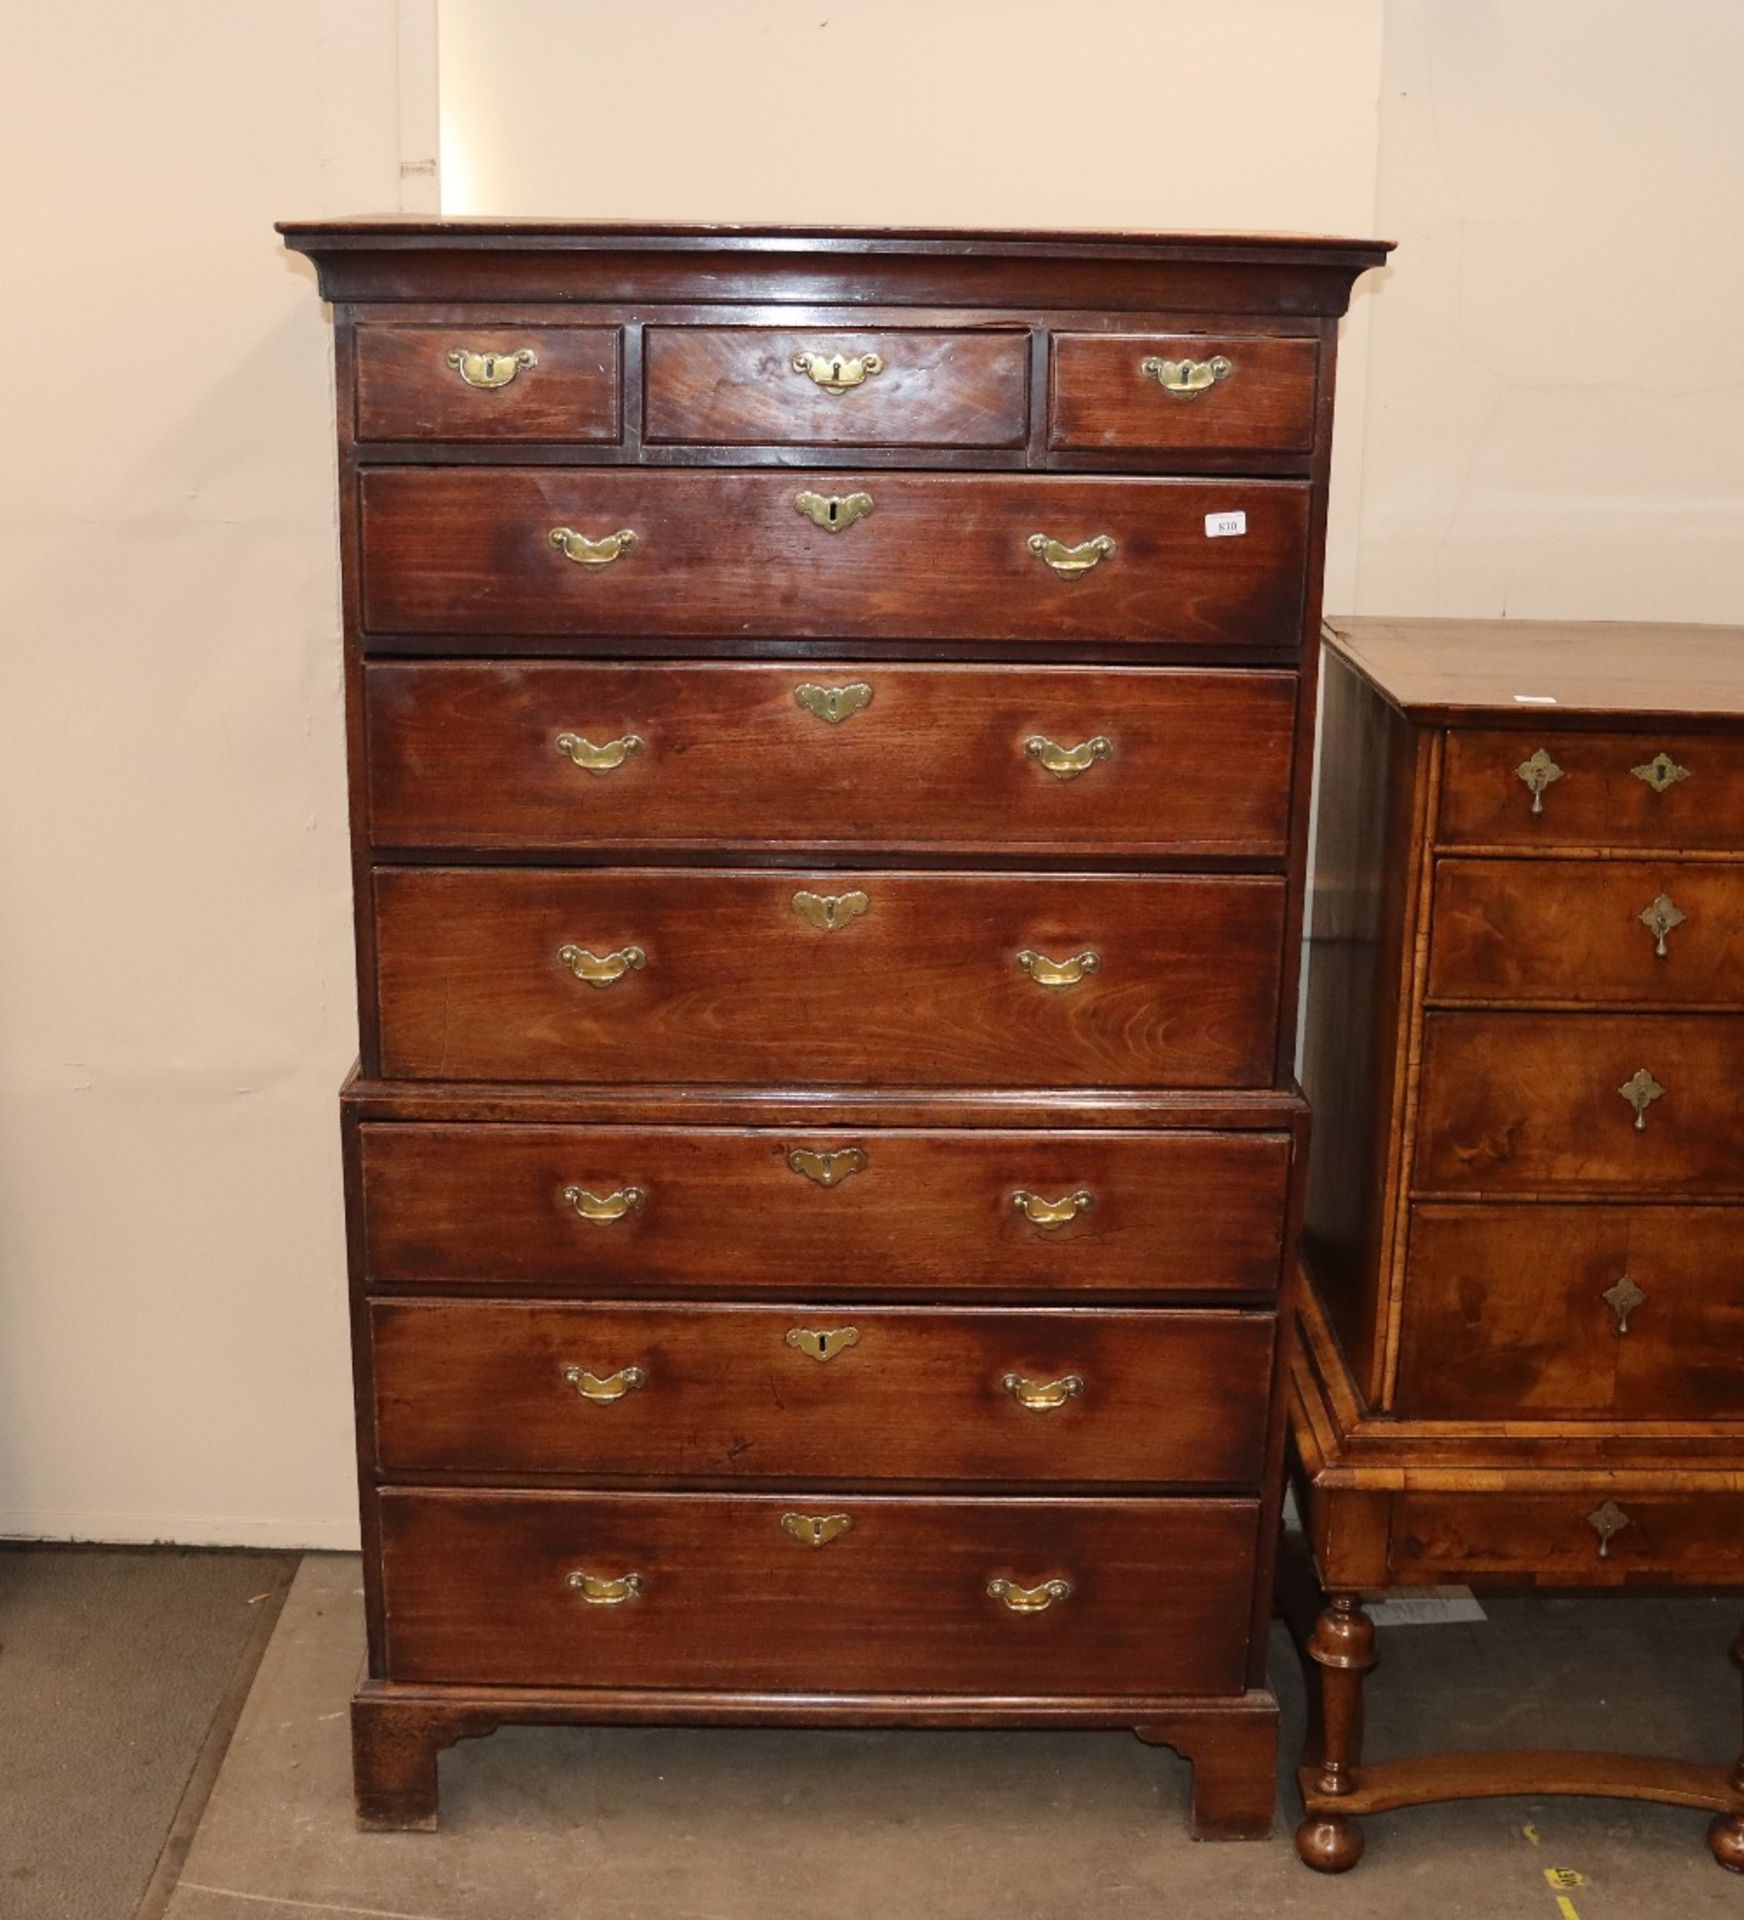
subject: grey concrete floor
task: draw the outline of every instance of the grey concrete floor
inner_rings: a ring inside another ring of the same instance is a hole
[[[1675,1809],[1589,1801],[1508,1801],[1416,1810],[1371,1821],[1369,1858],[1346,1879],[1322,1880],[1298,1866],[1288,1839],[1297,1808],[1286,1784],[1278,1830],[1269,1844],[1193,1845],[1185,1831],[1186,1766],[1124,1735],[511,1729],[443,1756],[443,1831],[437,1835],[358,1835],[350,1818],[346,1703],[363,1658],[357,1564],[346,1557],[310,1556],[298,1574],[169,1910],[170,1920],[684,1920],[1032,1919],[1386,1915],[1391,1920],[1567,1920],[1545,1870],[1570,1867],[1584,1882],[1563,1895],[1581,1920],[1740,1914],[1744,1885],[1712,1864],[1702,1840],[1705,1817]],[[1370,1703],[1375,1756],[1435,1744],[1602,1744],[1729,1760],[1738,1736],[1738,1704],[1727,1652],[1734,1602],[1612,1599],[1494,1601],[1484,1624],[1386,1629]],[[1282,1636],[1274,1646],[1274,1676],[1287,1705],[1287,1750],[1299,1739],[1301,1690]]]

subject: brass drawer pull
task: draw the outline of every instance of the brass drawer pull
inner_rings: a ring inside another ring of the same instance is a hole
[[[562,1190],[562,1199],[580,1218],[593,1224],[610,1224],[642,1209],[647,1197],[646,1189],[636,1185],[626,1186],[602,1198],[578,1185],[569,1185]]]
[[[801,351],[793,356],[790,365],[794,372],[808,377],[828,394],[838,396],[863,384],[866,379],[882,372],[885,363],[879,354],[872,352],[860,355],[822,354]]]
[[[598,746],[574,732],[564,732],[556,737],[555,750],[578,767],[596,774],[603,774],[621,767],[630,755],[645,750],[646,743],[641,736],[631,733]]]
[[[1691,777],[1690,772],[1662,751],[1655,755],[1653,759],[1630,769],[1633,775],[1651,787],[1655,793],[1662,794],[1672,786]]]
[[[478,389],[494,390],[508,386],[521,371],[538,367],[537,356],[531,348],[523,348],[507,353],[458,349],[447,352],[445,363],[459,374],[465,384]]]
[[[567,1575],[565,1584],[590,1606],[619,1606],[635,1599],[644,1591],[645,1583],[642,1575],[632,1572],[617,1578],[595,1575],[582,1570],[574,1570]]]
[[[833,933],[868,913],[871,903],[868,894],[858,889],[838,896],[821,895],[802,889],[793,896],[792,904],[798,915],[816,929]]]
[[[1049,1201],[1027,1190],[1017,1190],[1011,1195],[1012,1207],[1033,1225],[1048,1228],[1064,1226],[1094,1207],[1094,1197],[1090,1191],[1080,1189],[1057,1201]]]
[[[853,1520],[847,1512],[818,1516],[806,1516],[793,1511],[781,1515],[780,1526],[789,1536],[807,1547],[820,1549],[851,1529]]]
[[[1082,1398],[1085,1392],[1085,1383],[1080,1375],[1070,1374],[1050,1382],[1038,1382],[1014,1372],[1006,1372],[999,1383],[1025,1409],[1038,1412],[1058,1409],[1071,1400]]]
[[[1096,735],[1074,748],[1064,748],[1045,736],[1032,735],[1023,742],[1025,754],[1035,760],[1049,773],[1064,781],[1070,781],[1087,771],[1095,762],[1111,760],[1113,753],[1112,743],[1106,736]]]
[[[603,567],[634,551],[640,542],[636,531],[626,528],[594,540],[567,527],[559,527],[551,530],[549,537],[550,544],[563,552],[568,559],[584,567],[595,568]]]
[[[785,1336],[785,1345],[821,1363],[827,1363],[841,1353],[858,1345],[861,1335],[855,1326],[827,1330],[798,1327],[790,1328]]]
[[[1098,971],[1101,964],[1100,956],[1094,950],[1087,950],[1064,961],[1054,961],[1033,950],[1022,950],[1016,956],[1016,965],[1040,986],[1051,989],[1064,989],[1076,985],[1087,975]]]
[[[1618,1337],[1627,1336],[1631,1315],[1647,1302],[1648,1295],[1626,1272],[1617,1282],[1603,1291],[1599,1297],[1610,1306],[1616,1317]]]
[[[1140,377],[1153,380],[1163,391],[1179,399],[1194,399],[1234,373],[1234,364],[1227,356],[1217,355],[1204,361],[1147,357],[1140,362]]]
[[[1012,1612],[1022,1614],[1037,1614],[1045,1612],[1057,1603],[1070,1597],[1073,1591],[1072,1583],[1062,1578],[1052,1578],[1035,1587],[1024,1588],[1003,1577],[996,1577],[988,1582],[986,1592]]]
[[[1639,920],[1655,938],[1655,957],[1662,960],[1668,957],[1667,939],[1671,932],[1686,921],[1687,916],[1677,908],[1668,896],[1663,893],[1638,915]]]
[[[558,958],[579,980],[598,988],[609,986],[631,971],[640,971],[646,965],[646,953],[640,946],[630,945],[602,957],[573,944],[566,944],[559,951]]]
[[[1608,1559],[1612,1539],[1631,1523],[1630,1517],[1615,1501],[1607,1499],[1600,1507],[1586,1517],[1588,1524],[1593,1527],[1599,1538],[1598,1557],[1602,1560]]]
[[[794,497],[795,510],[818,527],[833,534],[843,530],[873,512],[874,503],[871,494],[861,491],[845,496],[823,495],[810,491],[802,491]]]
[[[603,1378],[578,1365],[564,1366],[562,1378],[583,1398],[596,1404],[611,1405],[646,1386],[649,1376],[642,1367],[631,1365]]]
[[[1646,1110],[1667,1091],[1646,1068],[1641,1068],[1618,1088],[1618,1092],[1635,1112],[1634,1130],[1640,1134],[1646,1131]]]
[[[1028,537],[1027,548],[1058,574],[1066,578],[1075,578],[1095,567],[1105,557],[1116,552],[1116,543],[1110,535],[1099,534],[1079,545],[1069,546],[1054,538],[1037,533]]]
[[[1544,748],[1539,748],[1516,768],[1517,776],[1526,784],[1533,796],[1531,814],[1540,815],[1544,812],[1543,799],[1545,789],[1563,776],[1563,771]]]
[[[828,688],[812,683],[804,683],[794,689],[794,700],[814,716],[833,726],[838,726],[871,703],[873,696],[873,687],[861,681],[836,688]]]
[[[792,1149],[787,1156],[787,1167],[821,1187],[830,1188],[865,1168],[869,1162],[866,1153],[858,1147],[850,1147],[821,1153],[805,1149]]]

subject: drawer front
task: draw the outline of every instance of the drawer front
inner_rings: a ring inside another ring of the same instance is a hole
[[[1744,741],[1735,737],[1648,732],[1600,733],[1453,730],[1448,736],[1438,831],[1443,842],[1485,845],[1744,850]]]
[[[880,1482],[1134,1483],[1250,1487],[1261,1474],[1275,1321],[1270,1315],[1229,1312],[1105,1312],[1087,1309],[921,1311],[887,1307],[548,1306],[507,1303],[377,1302],[371,1310],[379,1462],[384,1473],[458,1471]]]
[[[362,324],[355,333],[356,435],[362,441],[616,442],[621,434],[619,334],[618,329],[476,324],[469,321],[454,325]]]
[[[362,475],[363,624],[376,634],[510,636],[836,637],[862,639],[1084,640],[1284,649],[1300,644],[1309,489],[1292,482],[1063,479],[1043,476],[777,472],[375,469]],[[870,500],[863,515],[821,527],[795,504]],[[1243,509],[1249,530],[1242,538],[1208,538],[1206,514]],[[1037,552],[1031,538],[1063,544]]]
[[[820,1692],[1059,1694],[1234,1693],[1242,1688],[1258,1517],[1256,1503],[1231,1500],[1047,1500],[878,1498],[797,1492],[780,1495],[393,1493],[380,1501],[389,1678],[402,1682]],[[806,1522],[849,1521],[814,1548]],[[1030,1597],[1037,1611],[1016,1611],[999,1596]],[[1051,1599],[1047,1582],[1071,1589]]]
[[[375,878],[381,1065],[387,1077],[469,1080],[858,1085],[1259,1087],[1273,1080],[1285,887],[1266,878],[1108,878],[870,872],[536,871],[378,869]]]
[[[1744,864],[1443,860],[1437,867],[1429,990],[1431,998],[1616,1003],[1667,1006],[1744,1002]]]
[[[1051,667],[1013,669],[865,664],[780,668],[736,663],[635,665],[376,663],[365,669],[371,835],[379,846],[551,850],[580,846],[704,848],[724,844],[821,849],[866,846],[1283,858],[1288,825],[1297,676],[1286,673]]]
[[[1028,335],[1025,331],[949,332],[916,329],[863,332],[757,328],[649,327],[645,336],[645,441],[650,443],[1016,447],[1025,442],[1028,412]]]
[[[1733,1015],[1558,1015],[1439,1013],[1426,1018],[1416,1175],[1418,1188],[1447,1193],[1651,1192],[1713,1196],[1744,1191],[1744,1129],[1739,1123],[1744,1090],[1744,1021]]]
[[[1413,1418],[1463,1420],[1696,1420],[1744,1418],[1744,1214],[1736,1208],[1628,1206],[1467,1206],[1419,1206],[1412,1214],[1396,1413]]]
[[[1394,1499],[1390,1554],[1392,1568],[1407,1579],[1498,1579],[1584,1587],[1664,1580],[1728,1585],[1744,1582],[1744,1496],[1715,1493],[1664,1495],[1608,1492],[1601,1482],[1590,1491],[1549,1494],[1410,1494]]]
[[[939,1295],[983,1293],[1158,1298],[1180,1293],[1269,1295],[1278,1285],[1292,1149],[1287,1135],[1200,1132],[800,1131],[371,1124],[360,1129],[365,1267],[371,1286],[535,1289],[554,1294]]]
[[[1059,334],[1053,338],[1049,444],[1057,449],[1262,450],[1306,453],[1313,446],[1317,345],[1312,339],[1240,335]]]

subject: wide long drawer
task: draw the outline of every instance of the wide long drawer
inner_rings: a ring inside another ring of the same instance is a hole
[[[726,662],[640,665],[436,662],[370,664],[364,673],[370,833],[377,846],[444,849],[699,848],[728,844],[799,848],[917,847],[1003,853],[1035,851],[1281,859],[1287,842],[1297,678],[1293,673],[1134,668],[903,666],[873,662],[811,668]]]
[[[1028,1292],[1112,1299],[1271,1293],[1279,1282],[1292,1143],[1283,1133],[1013,1131],[843,1131],[368,1123],[360,1127],[359,1178],[366,1278],[372,1287],[531,1289],[560,1295],[933,1296]]]
[[[1285,650],[1299,645],[1306,571],[1309,490],[1306,483],[944,474],[370,468],[361,477],[362,626],[379,635],[769,637],[1140,642]],[[1207,518],[1243,515],[1240,536],[1214,536]]]
[[[1744,1192],[1744,1018],[1731,1015],[1440,1012],[1426,1017],[1415,1177],[1418,1189],[1447,1194],[1613,1192],[1714,1196]]]
[[[731,1691],[1058,1694],[1236,1693],[1243,1685],[1258,1519],[1257,1503],[1243,1500],[843,1498],[833,1496],[415,1493],[390,1490],[380,1500],[388,1678],[396,1681],[579,1687],[702,1687]]]
[[[852,1085],[1256,1087],[1273,1081],[1285,899],[1283,881],[1256,877],[1087,878],[1042,875],[378,869],[375,880],[381,1070],[390,1077],[466,1080]]]
[[[376,1301],[370,1315],[379,1468],[386,1474],[456,1472],[887,1482],[1121,1483],[1245,1487],[1262,1471],[1275,1319],[1266,1313],[1068,1309],[934,1311],[888,1307],[563,1306],[501,1302]]]
[[[1662,1006],[1729,1003],[1744,1007],[1744,862],[1441,860],[1436,871],[1429,992],[1432,999],[1601,1002]]]
[[[1505,1421],[1628,1420],[1744,1419],[1744,1210],[1735,1206],[1421,1204],[1412,1210],[1398,1386],[1392,1411],[1411,1418]]]

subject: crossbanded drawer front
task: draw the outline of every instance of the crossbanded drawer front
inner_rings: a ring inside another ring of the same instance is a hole
[[[1736,851],[1744,849],[1744,738],[1643,730],[1626,732],[1458,730],[1448,734],[1438,830],[1441,841],[1468,845]]]
[[[1297,682],[1294,673],[1146,668],[900,666],[875,662],[779,667],[724,662],[635,665],[375,661],[364,670],[370,835],[379,847],[495,850],[693,848],[732,844],[803,849],[896,847],[1281,860],[1286,852]]]
[[[1744,863],[1481,860],[1443,860],[1437,868],[1428,994],[1435,1000],[1557,1001],[1664,1006],[1732,1003],[1744,1008]]]
[[[1715,1585],[1744,1584],[1744,1494],[1717,1492],[1656,1493],[1608,1492],[1599,1476],[1591,1490],[1549,1494],[1501,1493],[1462,1494],[1425,1492],[1394,1496],[1390,1567],[1406,1578],[1460,1580],[1471,1577],[1587,1587],[1669,1579]]]
[[[1313,446],[1318,348],[1313,338],[1217,334],[1064,333],[1053,336],[1049,445],[1059,449],[1085,450],[1126,448],[1193,451],[1265,451],[1307,453]]]
[[[903,473],[372,468],[360,476],[362,625],[374,635],[528,636],[811,637],[882,640],[1090,641],[1286,651],[1300,646],[1310,493],[1306,483]],[[1245,514],[1241,537],[1210,537],[1207,515]]]
[[[1223,1499],[868,1498],[798,1490],[783,1495],[414,1493],[390,1489],[380,1499],[388,1678],[396,1681],[565,1687],[686,1687],[727,1690],[1035,1695],[1234,1694],[1242,1689],[1259,1505]]]
[[[1124,1483],[1251,1488],[1261,1474],[1275,1318],[1264,1313],[1071,1309],[925,1311],[887,1307],[566,1306],[378,1300],[370,1310],[379,1466],[385,1474],[458,1472],[886,1482]]]
[[[1432,1012],[1425,1020],[1415,1183],[1419,1190],[1450,1194],[1658,1193],[1711,1197],[1744,1192],[1744,1022],[1735,1015],[1478,1013]]]
[[[616,442],[621,435],[619,330],[469,321],[453,324],[361,324],[354,335],[356,434],[360,441]]]
[[[533,1290],[561,1295],[684,1293],[807,1296],[1034,1294],[1080,1297],[1269,1296],[1279,1283],[1292,1142],[1283,1133],[793,1130],[366,1123],[359,1131],[364,1265],[369,1286]]]
[[[1029,334],[1016,328],[974,332],[909,329],[846,330],[651,326],[644,335],[646,406],[643,433],[645,443],[743,445],[759,444],[1009,448],[1022,445],[1028,432]]]
[[[412,1079],[850,1085],[1254,1087],[1271,1083],[1277,1041],[1284,882],[1260,877],[1089,878],[1036,875],[665,871],[382,870],[374,876],[382,1072]]]

